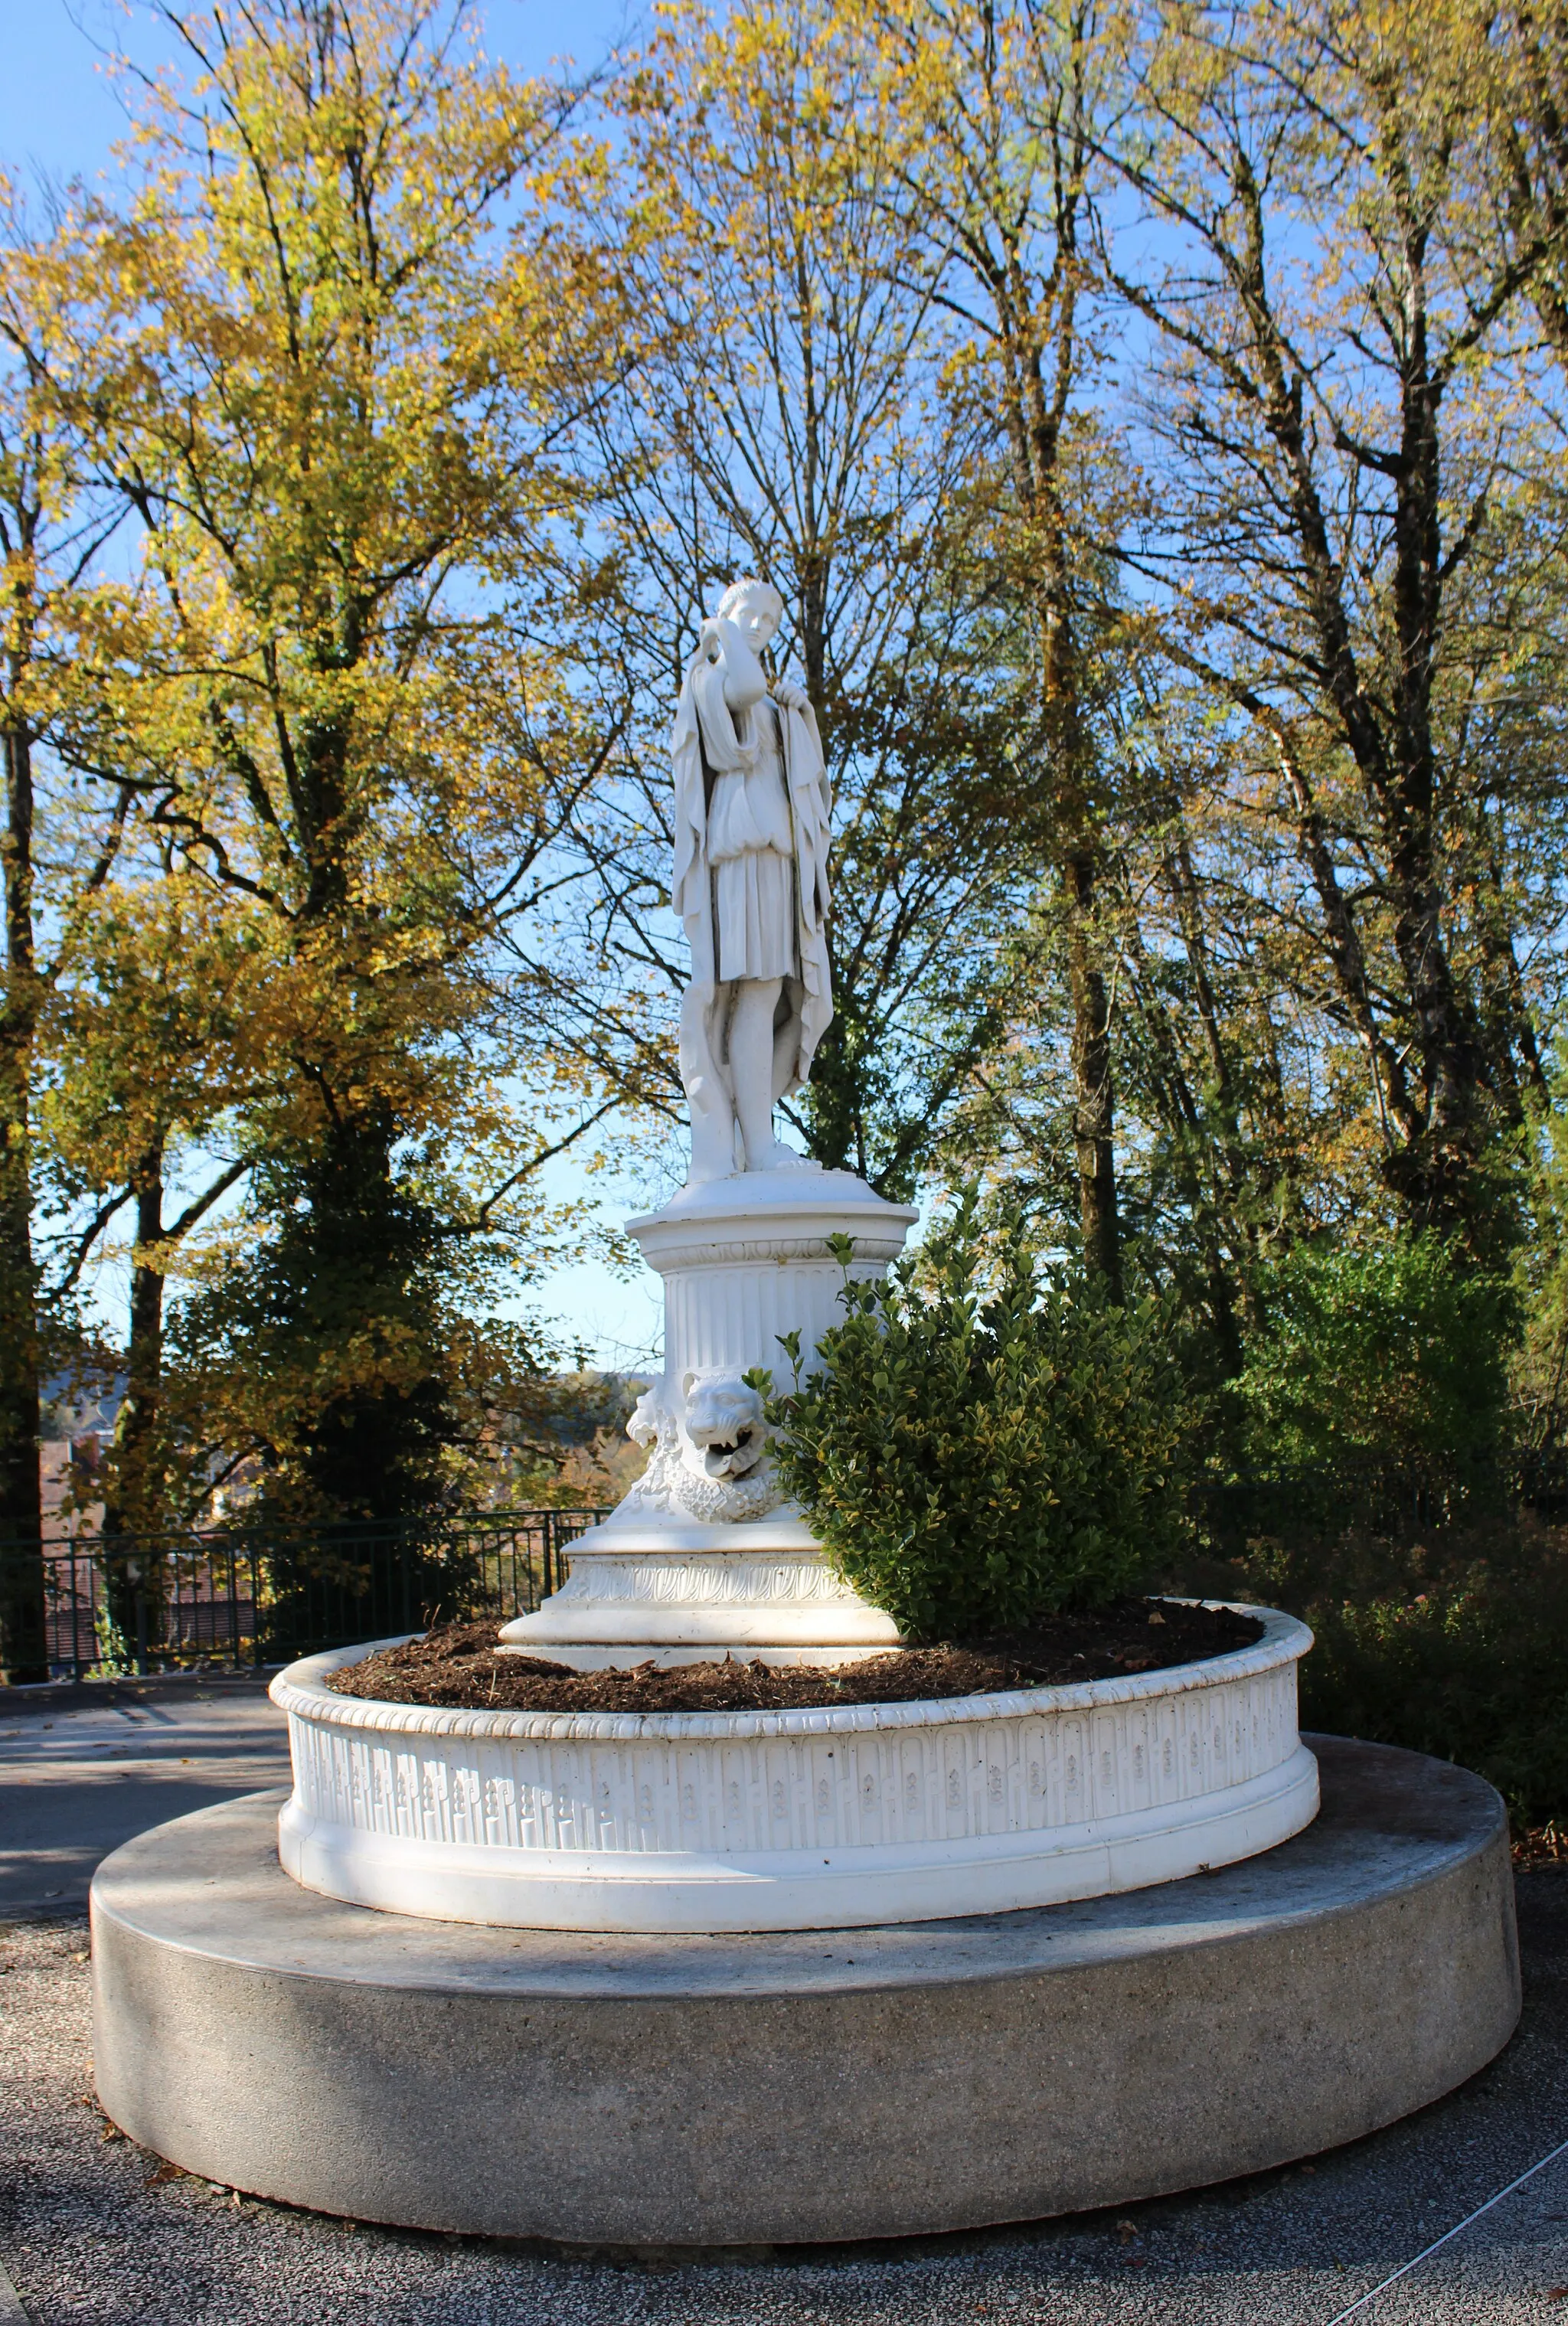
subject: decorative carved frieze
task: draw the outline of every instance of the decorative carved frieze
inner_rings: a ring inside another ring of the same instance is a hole
[[[809,1928],[826,1866],[835,1867],[836,1912],[848,1922],[984,1912],[984,1898],[1016,1905],[1135,1886],[1252,1853],[1306,1824],[1316,1808],[1315,1777],[1296,1730],[1296,1664],[1311,1636],[1293,1617],[1270,1613],[1259,1643],[1208,1663],[1122,1679],[954,1699],[760,1714],[645,1715],[493,1714],[382,1705],[337,1696],[321,1685],[326,1673],[363,1649],[309,1660],[280,1676],[272,1691],[290,1717],[296,1791],[283,1827],[285,1862],[312,1886],[399,1910],[569,1928]],[[776,1559],[770,1568],[785,1591],[812,1586],[809,1571]],[[671,1568],[650,1560],[637,1587],[655,1601]],[[388,1846],[401,1853],[392,1890],[375,1894]],[[427,1857],[430,1880],[413,1906],[409,1882]],[[963,1879],[919,1886],[924,1875],[963,1867]],[[737,1581],[717,1571],[708,1585],[717,1596]]]

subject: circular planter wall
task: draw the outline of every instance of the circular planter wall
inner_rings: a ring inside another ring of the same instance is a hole
[[[278,1675],[270,1692],[289,1717],[295,1789],[278,1822],[282,1865],[304,1887],[357,1904],[433,1919],[562,1930],[710,1932],[833,1928],[974,1915],[1134,1890],[1252,1856],[1305,1828],[1319,1809],[1317,1766],[1297,1734],[1296,1666],[1313,1635],[1288,1614],[1252,1609],[1266,1627],[1257,1644],[1203,1662],[1123,1679],[932,1701],[756,1713],[622,1715],[471,1711],[347,1698],[323,1685],[328,1674],[371,1651],[361,1646],[302,1660]]]

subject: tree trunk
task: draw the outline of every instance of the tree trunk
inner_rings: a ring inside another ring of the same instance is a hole
[[[133,1178],[136,1209],[135,1251],[132,1274],[126,1392],[116,1418],[112,1447],[113,1471],[106,1505],[105,1532],[161,1531],[167,1522],[162,1463],[158,1451],[163,1324],[163,1280],[160,1248],[164,1236],[162,1155],[159,1149],[141,1159]]]
[[[1050,822],[1066,907],[1074,1093],[1073,1134],[1084,1262],[1120,1300],[1122,1291],[1109,999],[1103,967],[1099,909],[1105,869],[1103,842],[1095,810],[1097,753],[1085,717],[1083,665],[1072,575],[1072,548],[1062,488],[1062,450],[1078,372],[1077,307],[1081,265],[1077,242],[1088,147],[1076,52],[1084,27],[1073,18],[1074,70],[1067,78],[1072,95],[1053,133],[1053,245],[1048,277],[1031,296],[1009,225],[1004,221],[999,243],[1008,256],[997,281],[997,318],[1007,347],[1006,369],[1012,405],[1007,423],[1016,483],[1030,525],[1032,582],[1042,653],[1043,727],[1049,758]]]
[[[106,1598],[111,1623],[141,1667],[148,1644],[161,1643],[168,1565],[160,1538],[168,1522],[160,1414],[163,1319],[163,1158],[161,1146],[141,1158],[132,1177],[136,1206],[135,1247],[132,1275],[127,1389],[116,1419],[103,1523]]]
[[[1115,1120],[1109,997],[1103,965],[1099,908],[1105,873],[1104,850],[1093,805],[1094,748],[1083,718],[1082,674],[1068,577],[1066,532],[1056,492],[1054,463],[1060,441],[1060,415],[1035,429],[1035,512],[1036,534],[1047,549],[1039,609],[1044,669],[1043,728],[1047,749],[1048,820],[1066,912],[1073,1083],[1073,1134],[1084,1265],[1104,1278],[1115,1299],[1122,1298],[1120,1238],[1114,1140]]]
[[[32,777],[30,734],[20,723],[8,721],[0,732],[5,755],[5,823],[0,844],[4,878],[5,985],[0,1006],[0,1678],[14,1684],[49,1678],[40,1465],[40,1374],[36,1271],[32,1245],[30,1091],[37,1007],[32,921]]]
[[[1079,1185],[1081,1228],[1085,1265],[1105,1279],[1118,1298],[1121,1290],[1120,1241],[1114,1146],[1114,1107],[1109,994],[1096,940],[1095,909],[1099,867],[1094,851],[1075,850],[1066,865],[1070,990],[1073,1018],[1072,1048],[1074,1085],[1073,1136]]]
[[[1222,1377],[1232,1380],[1243,1368],[1244,1354],[1218,1206],[1202,1183],[1205,1159],[1220,1178],[1212,1127],[1185,1071],[1179,1045],[1150,966],[1135,916],[1129,925],[1129,949],[1134,965],[1133,997],[1146,1031],[1152,1055],[1149,1077],[1170,1145],[1174,1177],[1193,1222],[1201,1251],[1204,1284]]]

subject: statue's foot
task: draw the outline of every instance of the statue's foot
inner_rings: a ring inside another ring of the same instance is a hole
[[[802,1169],[815,1170],[821,1168],[820,1164],[777,1140],[772,1141],[760,1158],[754,1161],[748,1153],[747,1168],[751,1170]]]

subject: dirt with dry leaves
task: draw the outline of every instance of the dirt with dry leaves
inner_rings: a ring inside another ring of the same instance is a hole
[[[1002,1690],[1117,1678],[1180,1666],[1251,1644],[1262,1634],[1259,1622],[1225,1608],[1128,1598],[1093,1614],[1048,1616],[1028,1630],[970,1642],[912,1647],[842,1667],[773,1666],[756,1661],[578,1672],[561,1663],[497,1650],[494,1624],[451,1624],[435,1627],[419,1639],[377,1651],[332,1675],[327,1685],[344,1695],[380,1701],[463,1708],[581,1712],[691,1712],[765,1711],[949,1698]]]

